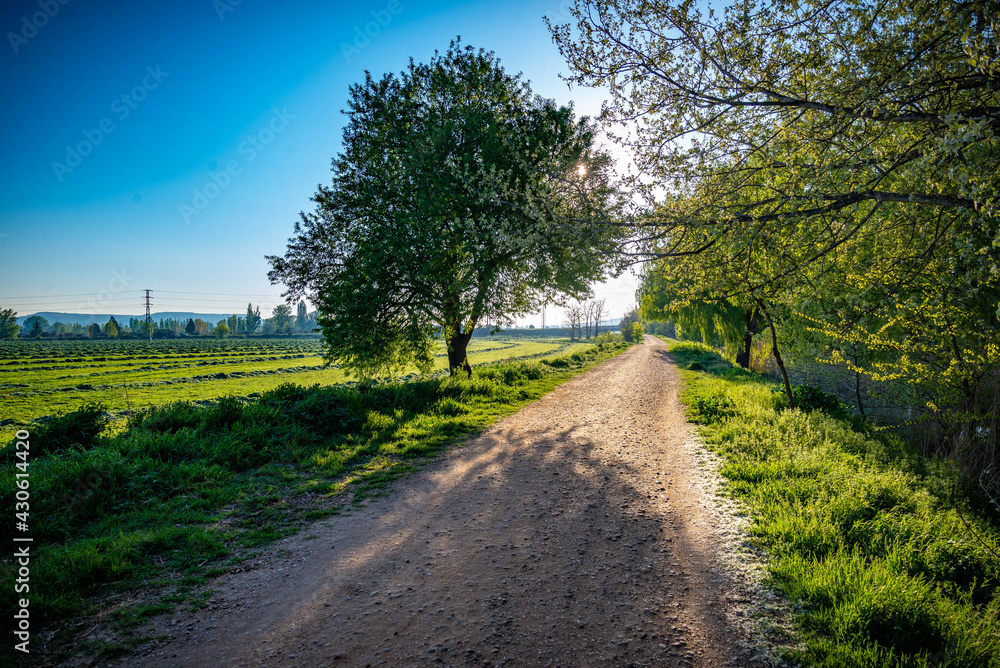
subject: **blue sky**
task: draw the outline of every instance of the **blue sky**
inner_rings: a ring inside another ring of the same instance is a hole
[[[24,314],[41,311],[140,313],[142,289],[153,289],[153,310],[223,312],[242,309],[250,299],[266,313],[279,301],[281,288],[267,283],[265,254],[282,254],[299,211],[308,208],[317,183],[328,183],[330,160],[339,151],[348,89],[367,69],[375,75],[404,69],[410,57],[424,62],[459,34],[465,43],[495,51],[505,68],[529,79],[535,92],[563,103],[574,101],[579,113],[596,114],[604,97],[599,90],[569,89],[557,74],[567,69],[542,22],[542,15],[569,20],[561,1],[496,3],[396,0],[345,3],[285,0],[186,0],[139,2],[90,2],[83,0],[8,1],[0,12],[0,88],[6,101],[0,161],[0,306]],[[596,289],[618,315],[633,302],[635,279],[628,276]]]

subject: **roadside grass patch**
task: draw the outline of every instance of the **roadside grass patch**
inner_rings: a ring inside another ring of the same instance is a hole
[[[109,434],[99,404],[48,421],[31,432],[32,619],[56,632],[46,661],[69,655],[76,619],[88,615],[110,619],[123,635],[118,644],[87,645],[104,652],[117,653],[132,642],[127,619],[136,625],[182,601],[195,608],[204,603],[199,590],[210,578],[236,566],[252,550],[290,535],[318,519],[350,510],[367,500],[387,494],[393,480],[418,468],[431,455],[484,429],[581,372],[623,351],[628,345],[608,339],[565,358],[505,362],[477,367],[472,379],[442,377],[406,382],[303,387],[286,383],[255,398],[225,397],[211,404],[176,403],[150,408],[133,416],[124,430]],[[145,591],[141,607],[107,617],[112,600],[131,597],[140,590]],[[12,475],[0,480],[0,502],[13,509],[16,486]],[[0,576],[13,583],[16,565],[8,555],[0,564]],[[14,466],[13,441],[3,444],[0,456],[8,470]],[[3,603],[14,608],[14,587],[4,587]],[[14,531],[12,512],[1,520],[8,534]]]
[[[809,390],[799,392],[812,403],[807,409],[788,410],[783,396],[772,392],[773,381],[735,368],[705,346],[683,342],[670,348],[686,384],[682,396],[708,447],[723,458],[720,472],[727,482],[727,492],[743,502],[752,518],[751,539],[768,553],[772,584],[801,606],[799,626],[806,649],[788,655],[794,662],[811,666],[938,666],[971,667],[1000,665],[1000,533],[962,491],[966,488],[957,470],[946,462],[927,460],[893,436],[875,434],[829,399]]]

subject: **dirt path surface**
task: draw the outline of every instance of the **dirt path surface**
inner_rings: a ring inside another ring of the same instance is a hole
[[[405,666],[430,664],[496,666],[699,666],[748,665],[737,653],[738,633],[727,624],[727,583],[715,556],[717,529],[707,509],[712,503],[696,480],[699,472],[678,400],[678,376],[661,341],[646,336],[646,342],[566,384],[396,485],[391,495],[350,514],[329,519],[277,545],[248,572],[224,576],[212,586],[218,591],[205,610],[159,618],[156,631],[169,637],[119,661],[119,666]]]

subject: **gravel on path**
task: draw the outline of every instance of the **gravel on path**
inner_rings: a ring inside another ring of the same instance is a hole
[[[723,531],[678,400],[679,378],[663,343],[648,335],[642,344],[576,378],[395,485],[391,494],[351,513],[324,520],[273,547],[250,571],[224,575],[211,586],[217,591],[206,608],[194,613],[176,612],[154,620],[155,633],[167,636],[116,663],[120,666],[405,666],[438,664],[460,666],[756,666],[745,650],[745,634],[732,624],[732,583],[718,555]]]

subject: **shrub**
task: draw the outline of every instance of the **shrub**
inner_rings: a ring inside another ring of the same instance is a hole
[[[626,324],[622,331],[622,335],[625,341],[630,342],[641,342],[643,335],[643,328],[641,324],[637,322],[632,322]]]
[[[839,416],[845,415],[844,406],[835,395],[824,392],[820,388],[809,385],[797,385],[792,388],[792,393],[797,407],[808,413],[814,410],[820,410],[830,415]],[[776,400],[777,408],[788,408],[787,398],[783,387],[777,386],[772,389],[772,393],[779,395]]]
[[[108,418],[103,404],[96,402],[86,404],[77,410],[54,418],[34,428],[30,442],[44,454],[61,451],[73,445],[78,445],[85,448],[90,446],[108,423]]]
[[[479,378],[490,379],[506,385],[513,385],[520,384],[528,380],[536,380],[542,377],[546,372],[542,364],[523,362],[508,363],[491,365],[476,371]]]
[[[263,394],[258,402],[258,406],[265,411],[278,410],[283,417],[308,428],[318,435],[333,435],[356,430],[360,425],[360,419],[351,408],[350,403],[338,388],[315,385],[309,388],[287,383]]]
[[[201,427],[203,431],[221,431],[229,428],[234,424],[242,417],[243,413],[244,404],[239,398],[231,396],[224,396],[219,399],[217,403],[206,411],[202,420]]]
[[[184,428],[196,428],[201,422],[203,412],[188,402],[177,402],[172,404],[150,408],[140,412],[135,415],[130,425],[133,428],[140,428],[145,431],[157,433],[173,434]]]
[[[599,333],[595,338],[595,343],[599,348],[612,347],[616,346],[623,342],[623,337],[619,334],[608,332]]]
[[[700,397],[696,399],[693,405],[692,410],[691,420],[698,423],[707,424],[724,420],[735,415],[736,411],[734,402],[725,394],[716,394],[708,397]]]

